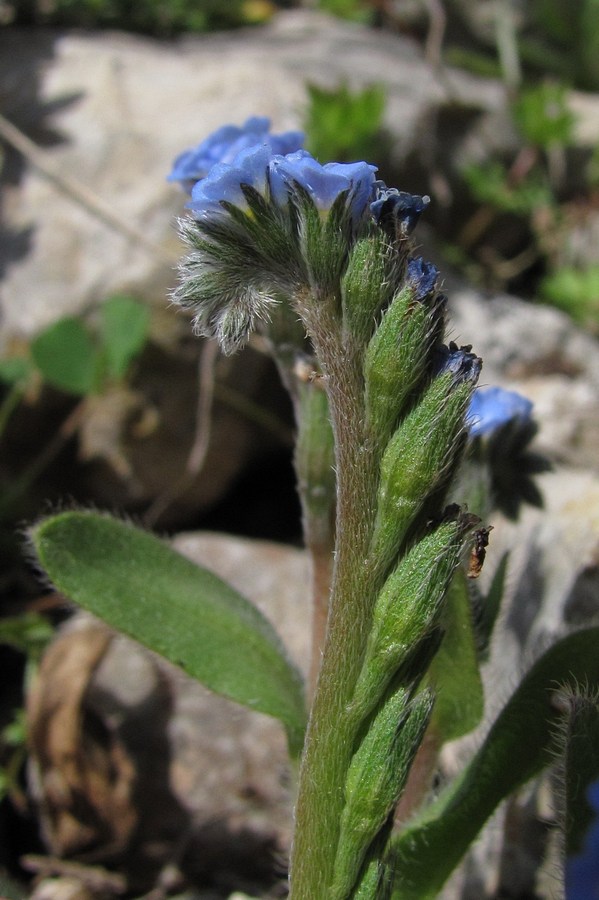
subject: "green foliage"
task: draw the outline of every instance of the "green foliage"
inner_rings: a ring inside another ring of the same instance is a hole
[[[421,741],[432,710],[433,694],[425,691],[411,699],[409,690],[401,687],[391,693],[378,710],[349,766],[345,788],[345,805],[341,820],[341,830],[334,870],[334,881],[331,891],[331,900],[343,900],[351,896],[372,843],[393,811],[407,780],[410,768]]]
[[[35,613],[28,613],[19,616],[0,618],[0,644],[12,646],[33,661],[37,662],[52,636],[54,631],[47,619]]]
[[[142,350],[147,338],[149,326],[149,312],[146,307],[127,296],[114,296],[106,301],[100,312],[100,327],[93,331],[80,318],[66,317],[54,323],[36,337],[31,344],[31,356],[43,379],[53,386],[68,393],[84,396],[101,391],[108,380],[123,380],[131,363]]]
[[[568,266],[560,268],[546,276],[541,283],[540,289],[542,298],[558,308],[562,309],[578,322],[589,327],[596,332],[599,327],[599,265],[593,265],[583,269]]]
[[[430,726],[440,744],[459,738],[473,730],[481,721],[484,709],[484,697],[473,624],[471,606],[469,599],[465,572],[460,568],[455,574],[448,592],[445,607],[440,621],[444,632],[440,648],[430,667],[427,680],[437,691],[437,697]]]
[[[572,112],[568,109],[566,101],[566,90],[563,84],[545,81],[538,85],[522,89],[513,103],[513,112],[514,120],[526,142],[547,150],[557,144],[565,146],[572,143],[575,118]]]
[[[14,385],[26,381],[31,372],[32,368],[30,361],[23,357],[11,357],[4,359],[0,359],[0,381],[10,385]]]
[[[509,213],[519,217],[527,217],[540,207],[552,205],[555,201],[545,174],[538,170],[533,170],[525,180],[515,184],[510,183],[508,168],[500,161],[494,161],[478,166],[471,165],[464,168],[462,175],[473,196],[478,202],[488,204],[503,213]]]
[[[31,529],[31,540],[41,563],[58,590],[114,627],[159,653],[212,690],[250,708],[279,718],[286,727],[292,754],[297,754],[301,748],[305,723],[305,714],[301,678],[287,659],[280,641],[271,625],[252,604],[210,572],[195,565],[152,535],[109,517],[85,512],[67,512],[48,518]]]
[[[373,13],[371,4],[365,0],[317,0],[317,8],[325,12],[343,19],[367,24],[371,21]]]
[[[599,628],[593,628],[567,636],[549,649],[533,666],[500,714],[481,748],[457,779],[400,834],[390,841],[390,853],[396,874],[393,897],[397,900],[433,900],[499,802],[535,775],[555,757],[557,731],[562,720],[562,706],[556,699],[557,685],[575,679],[595,690],[599,689]]]
[[[245,0],[227,0],[226,4],[218,0],[138,0],[134,4],[123,0],[53,0],[49,4],[36,0],[32,3],[25,3],[20,0],[7,0],[7,20],[20,24],[28,24],[90,28],[114,28],[145,33],[165,37],[185,31],[200,32],[240,26],[255,19],[255,13]],[[264,7],[263,18],[267,17],[269,7]]]
[[[528,22],[520,43],[520,50],[524,61],[531,69],[545,74],[549,72],[584,90],[599,91],[599,31],[596,26],[599,13],[599,3],[595,0],[579,0],[573,3],[565,3],[560,0],[533,0],[526,12]]]
[[[313,156],[323,162],[330,160],[348,162],[381,158],[381,143],[389,143],[383,132],[383,118],[385,103],[385,93],[382,85],[374,85],[353,93],[346,84],[341,84],[337,89],[329,90],[313,85],[308,85],[309,105],[305,114],[304,127],[306,134],[306,147]]]
[[[0,645],[12,646],[26,657],[26,672],[25,681],[28,682],[40,659],[43,652],[53,635],[53,628],[47,619],[36,613],[25,613],[18,616],[0,618]],[[3,762],[0,766],[0,800],[14,792],[19,793],[20,789],[18,781],[20,772],[25,759],[27,735],[25,712],[23,708],[17,708],[13,713],[12,719],[4,727],[0,733],[0,746]]]
[[[99,386],[99,356],[90,333],[82,321],[73,317],[66,317],[53,324],[38,336],[31,344],[31,352],[34,363],[40,371],[45,381],[61,390],[78,395],[92,394]]]
[[[131,362],[142,350],[147,339],[150,318],[148,308],[127,296],[113,296],[103,304],[100,311],[101,319],[101,333],[107,373],[111,379],[120,380],[124,378]]]

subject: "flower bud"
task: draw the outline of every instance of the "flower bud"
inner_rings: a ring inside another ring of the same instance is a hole
[[[444,298],[434,293],[436,269],[431,266],[421,278],[412,277],[390,304],[367,348],[364,366],[367,418],[371,435],[384,446],[389,439],[426,378],[431,376],[431,352],[438,340],[443,318]],[[410,271],[410,263],[422,261],[409,261],[408,276]]]
[[[389,442],[382,458],[376,518],[370,556],[373,566],[381,573],[387,571],[400,549],[403,541],[428,499],[448,483],[458,462],[465,415],[472,392],[481,367],[481,361],[466,348],[459,349],[452,344],[440,353],[439,374],[434,379],[420,401],[405,418]]]
[[[433,698],[431,692],[425,690],[413,699],[403,686],[392,693],[375,716],[349,766],[345,788],[345,806],[341,817],[340,834],[334,868],[334,879],[330,897],[340,900],[350,897],[372,843],[393,811],[404,788],[413,759],[420,744],[432,710]]]
[[[360,342],[366,343],[371,337],[375,327],[376,319],[382,309],[388,305],[395,292],[394,266],[387,239],[381,231],[376,231],[358,240],[352,249],[341,284],[341,291],[344,325],[347,331]]]
[[[468,534],[479,521],[477,517],[460,511],[458,506],[448,508],[445,519],[433,530],[419,539],[402,559],[386,581],[375,602],[372,623],[363,664],[355,689],[352,708],[357,718],[363,718],[377,705],[392,679],[397,680],[403,670],[406,680],[413,676],[410,671],[412,660],[423,657],[423,644],[431,635],[438,622],[448,588],[461,556]]]

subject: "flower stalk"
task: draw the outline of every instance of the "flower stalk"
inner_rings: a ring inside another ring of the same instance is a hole
[[[309,694],[313,699],[300,769],[290,887],[292,899],[376,897],[385,877],[385,849],[392,817],[429,722],[434,702],[433,688],[419,689],[441,641],[439,618],[447,588],[476,519],[453,507],[444,512],[445,495],[462,456],[466,412],[482,364],[469,348],[443,344],[445,298],[437,290],[437,268],[411,254],[410,234],[429,201],[375,181],[375,167],[366,163],[321,165],[303,151],[274,154],[271,143],[242,149],[231,164],[218,163],[193,187],[190,207],[194,217],[182,230],[191,249],[175,299],[195,312],[196,331],[219,339],[224,352],[234,351],[254,328],[266,336],[293,401],[299,430],[295,460],[307,548],[312,555],[314,596],[313,661]]]

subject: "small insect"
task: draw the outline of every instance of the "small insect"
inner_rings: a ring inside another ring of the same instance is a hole
[[[470,555],[467,574],[467,578],[476,578],[480,575],[486,554],[486,549],[489,542],[489,534],[494,526],[487,526],[487,527],[479,529],[474,533],[474,543]]]

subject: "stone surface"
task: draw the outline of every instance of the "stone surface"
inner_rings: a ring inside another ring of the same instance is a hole
[[[161,305],[174,279],[173,268],[180,251],[173,220],[182,210],[182,195],[164,179],[175,156],[225,122],[242,122],[250,114],[269,115],[277,130],[298,127],[306,99],[306,81],[334,88],[344,79],[354,88],[383,80],[387,88],[386,123],[394,136],[396,159],[401,160],[418,140],[420,124],[431,110],[448,98],[498,111],[503,107],[500,85],[452,71],[439,78],[423,60],[416,44],[405,38],[366,29],[306,11],[281,13],[263,28],[189,38],[166,44],[116,33],[19,33],[5,28],[0,34],[0,85],[4,114],[46,147],[45,159],[60,176],[73,178],[99,197],[114,213],[157,246],[150,250],[117,231],[30,167],[13,156],[5,189],[4,226],[11,238],[4,242],[0,264],[5,273],[0,303],[5,341],[11,334],[29,336],[60,315],[86,309],[116,290],[129,289]]]
[[[507,295],[491,295],[463,286],[449,278],[447,284],[450,300],[450,336],[459,343],[470,343],[484,361],[480,385],[495,384],[522,393],[535,403],[534,416],[541,428],[535,445],[553,461],[599,472],[599,457],[597,450],[599,439],[599,345],[596,340],[575,326],[568,316],[555,309],[525,302]]]

